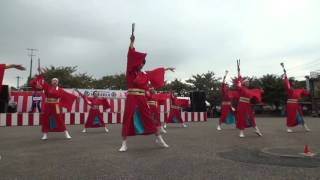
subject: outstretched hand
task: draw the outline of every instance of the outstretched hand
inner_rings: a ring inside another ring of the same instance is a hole
[[[77,89],[73,89],[81,96],[84,95]]]
[[[19,70],[23,70],[22,71],[26,70],[26,68],[19,64],[18,66],[18,64],[14,66],[16,67],[15,68]]]
[[[6,65],[6,69],[14,68],[20,70],[25,70],[25,67],[21,66],[23,65],[17,64],[8,64],[10,65]]]
[[[175,68],[171,67],[167,68],[164,69],[167,71],[175,72]]]

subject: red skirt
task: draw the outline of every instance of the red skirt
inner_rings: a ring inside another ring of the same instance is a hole
[[[229,104],[225,105],[227,104],[223,105],[221,105],[221,113],[219,121],[221,125],[223,123],[229,124],[233,124],[234,122],[235,117],[234,113],[231,109],[231,105]]]
[[[154,124],[155,123],[157,127],[161,126],[160,118],[160,114],[158,110],[157,106],[151,105],[149,105],[150,110],[152,119],[154,120]]]
[[[63,118],[61,116],[61,109],[58,103],[45,103],[44,105],[43,112],[40,116],[40,122],[42,127],[42,131],[43,133],[52,132],[64,132],[66,129],[65,123]]]
[[[298,103],[287,103],[287,126],[289,127],[293,127],[298,125],[303,124],[303,114],[301,108]]]
[[[251,105],[250,103],[243,102],[239,102],[237,109],[236,116],[236,125],[238,129],[242,130],[246,128],[253,127],[255,127],[256,126],[255,121],[254,114],[252,110]]]
[[[103,118],[103,113],[101,113],[99,109],[93,109],[91,108],[89,112],[89,114],[87,120],[85,124],[85,128],[94,128],[105,127],[105,124]]]
[[[150,110],[147,104],[147,100],[145,96],[143,95],[134,95],[128,94],[127,97],[125,104],[124,114],[122,128],[122,136],[128,136],[155,134],[157,131],[156,125],[151,116]]]
[[[184,122],[181,116],[181,112],[180,109],[172,108],[170,108],[170,111],[169,116],[166,121],[166,123],[184,123]]]

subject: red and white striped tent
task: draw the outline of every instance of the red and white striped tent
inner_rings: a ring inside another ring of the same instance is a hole
[[[16,103],[17,103],[17,113],[10,113],[0,114],[0,127],[13,126],[31,126],[40,124],[39,113],[27,113],[31,109],[32,103],[32,92],[18,92],[14,91],[10,93],[10,99]],[[126,91],[122,91],[104,92],[100,90],[102,92],[103,96],[107,97],[111,107],[112,108],[108,109],[103,113],[105,122],[110,123],[122,123],[125,101],[125,97]],[[71,112],[68,112],[64,109],[63,117],[66,124],[83,124],[85,120],[88,115],[88,111],[89,107],[81,97],[74,102]],[[207,121],[207,116],[205,112],[182,112],[182,118],[187,122]],[[170,108],[170,99],[167,99],[166,105],[160,105],[160,119],[162,123],[168,116]],[[89,94],[95,90],[79,90],[84,92],[84,94]],[[73,90],[68,90],[71,92]]]

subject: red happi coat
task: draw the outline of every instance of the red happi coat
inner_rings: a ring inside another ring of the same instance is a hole
[[[302,120],[303,113],[300,106],[299,107],[298,100],[303,96],[307,96],[310,94],[304,89],[295,89],[291,87],[289,81],[287,77],[285,77],[284,81],[284,85],[287,95],[288,100],[287,101],[287,109],[286,107],[287,113],[287,126],[289,127],[293,127],[303,123],[303,118]]]
[[[220,120],[219,118],[220,123],[226,123],[226,120],[230,112],[234,116],[235,116],[235,112],[232,111],[232,101],[236,99],[239,99],[239,95],[237,91],[235,91],[229,90],[229,89],[225,83],[222,83],[221,86],[221,111]]]
[[[91,98],[85,97],[84,99],[91,107],[89,111],[89,112],[86,123],[85,124],[85,128],[92,128],[105,127],[105,123],[103,119],[103,112],[100,112],[99,106],[102,106],[104,111],[109,108],[110,108],[110,106],[106,98]]]
[[[6,65],[4,64],[0,64],[0,94],[2,90],[2,84],[4,76],[5,69]]]
[[[171,94],[171,104],[170,109],[169,116],[166,121],[166,123],[184,123],[184,122],[181,116],[181,109],[182,109],[177,102],[177,98],[175,97]]]
[[[127,66],[126,75],[128,91],[128,94],[126,99],[124,113],[122,129],[122,136],[146,135],[155,133],[157,130],[156,125],[152,119],[150,109],[147,104],[147,99],[145,93],[146,90],[148,90],[148,83],[150,82],[152,86],[156,88],[164,84],[164,68],[159,68],[152,71],[143,72],[139,71],[139,68],[145,59],[146,55],[145,53],[136,52],[134,48],[129,48],[127,59]],[[134,94],[129,91],[138,91],[141,93]]]
[[[250,100],[254,98],[255,99],[259,102],[261,102],[261,90],[259,89],[248,89],[247,87],[239,85],[237,85],[238,92],[240,97],[239,100],[236,113],[236,125],[238,129],[242,130],[249,127],[254,127],[256,126],[255,122],[254,113],[251,106]]]
[[[68,109],[68,111],[71,111],[72,105],[77,96],[76,96],[65,91],[62,88],[58,87],[54,87],[45,82],[42,76],[38,75],[34,81],[31,81],[31,86],[36,89],[37,82],[42,82],[42,84],[40,84],[44,90],[45,96],[46,97],[42,112],[40,116],[40,122],[42,126],[42,132],[46,133],[49,132],[62,132],[66,130],[66,128],[64,120],[61,115],[61,107],[64,107]]]

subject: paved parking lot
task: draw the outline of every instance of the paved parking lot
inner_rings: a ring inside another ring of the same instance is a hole
[[[220,132],[216,130],[217,119],[209,119],[208,122],[190,123],[188,128],[183,128],[173,125],[168,128],[168,133],[163,136],[171,148],[162,149],[157,146],[154,136],[142,136],[129,138],[128,143],[129,150],[123,154],[117,151],[121,144],[121,139],[120,135],[121,125],[110,125],[108,134],[102,129],[89,129],[88,134],[81,133],[82,125],[68,126],[73,140],[66,140],[62,133],[49,133],[49,140],[45,141],[40,140],[41,135],[39,127],[20,127],[0,128],[0,179],[120,179],[162,179],[246,179],[298,179],[320,179],[320,167],[305,167],[296,160],[297,166],[291,166],[263,163],[264,159],[245,160],[253,157],[252,153],[259,151],[259,149],[276,147],[297,148],[301,147],[302,153],[304,144],[309,144],[312,151],[320,151],[320,118],[305,118],[313,132],[305,133],[302,128],[297,128],[295,133],[289,134],[285,132],[285,118],[257,118],[257,122],[264,136],[260,138],[253,133],[253,129],[245,130],[246,138],[240,139],[238,135],[238,131],[229,127]],[[232,156],[240,156],[243,161],[239,161],[235,158],[226,158],[222,154],[233,150]]]

